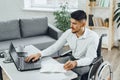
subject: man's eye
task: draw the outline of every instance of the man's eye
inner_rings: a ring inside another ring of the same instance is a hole
[[[75,25],[76,25],[76,23],[72,23]]]

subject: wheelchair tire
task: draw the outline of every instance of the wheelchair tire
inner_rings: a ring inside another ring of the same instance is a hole
[[[109,62],[105,61],[104,61],[99,67],[96,74],[95,79],[96,80],[113,80],[113,74],[111,66]]]

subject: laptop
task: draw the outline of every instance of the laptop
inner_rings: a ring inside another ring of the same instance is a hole
[[[27,63],[26,61],[25,63],[25,58],[27,57],[28,53],[26,52],[17,52],[12,42],[11,43],[9,48],[9,52],[11,59],[12,57],[13,62],[15,65],[18,71],[23,71],[34,70],[42,68],[41,67],[41,61],[40,63],[41,60],[40,59],[34,62],[31,61]]]

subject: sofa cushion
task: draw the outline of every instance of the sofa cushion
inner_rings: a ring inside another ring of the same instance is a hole
[[[39,18],[25,19],[21,19],[20,21],[21,27],[22,37],[25,37],[36,36],[44,34],[46,34],[48,27],[48,21],[47,17],[43,18]]]
[[[19,21],[17,20],[9,20],[11,21],[1,22],[0,23],[0,41],[8,40],[20,38],[20,32],[19,25]]]
[[[11,42],[13,42],[14,46],[17,47],[21,45],[25,45],[23,46],[29,45],[33,45],[42,50],[43,49],[47,48],[48,47],[53,44],[56,40],[48,36],[38,36],[34,37],[24,38],[12,40],[5,41],[1,41],[0,44],[1,48],[0,46],[0,50],[8,49],[10,45]]]
[[[42,36],[38,36],[34,37],[23,38],[14,40],[11,41],[16,45],[14,46],[25,45],[25,46],[28,45],[33,45],[42,50],[43,49],[47,48],[49,46],[55,42],[56,40],[46,35]]]

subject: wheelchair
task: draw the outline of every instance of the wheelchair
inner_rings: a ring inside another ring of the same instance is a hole
[[[97,56],[89,66],[88,64],[89,70],[87,72],[83,72],[83,74],[82,74],[80,79],[79,78],[79,77],[75,79],[73,79],[73,80],[113,80],[113,74],[111,66],[109,62],[103,60],[103,57],[101,55],[101,51],[102,39],[105,35],[106,37],[106,34],[102,34],[100,37],[98,46],[97,51]],[[70,56],[72,52],[70,49],[69,51],[68,51],[58,57],[63,57]],[[85,66],[81,67],[79,68],[82,68],[87,67]]]

